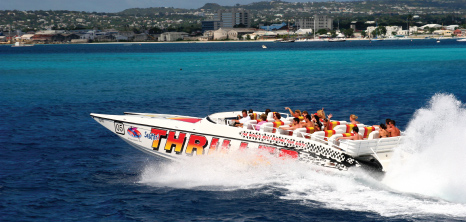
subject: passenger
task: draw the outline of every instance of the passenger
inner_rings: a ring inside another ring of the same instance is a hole
[[[351,124],[356,124],[354,125],[359,124],[360,124],[360,122],[355,120],[359,119],[357,118],[359,117],[353,114],[350,115],[350,120]]]
[[[256,120],[257,116],[257,113],[255,117],[254,114],[254,113],[252,109],[249,110],[249,115],[251,120]]]
[[[270,109],[266,109],[264,114],[265,114],[267,117],[270,111],[271,113],[271,110]]]
[[[302,123],[302,127],[314,127],[314,123],[312,121],[312,117],[310,115],[306,115],[304,119],[304,121],[306,122]]]
[[[355,140],[363,140],[363,137],[357,132],[359,132],[359,128],[356,126],[354,126],[353,129],[354,135],[349,137],[340,137],[335,140],[336,141],[338,141],[342,139]]]
[[[250,120],[251,120],[249,115],[248,114],[247,110],[242,110],[242,116],[238,115],[238,120],[236,120],[234,121],[234,125],[232,126],[242,127],[244,123],[245,123]]]
[[[302,114],[303,117],[306,117],[304,116],[309,115],[307,111],[303,111]]]
[[[390,120],[389,123],[390,128],[386,130],[389,132],[391,138],[392,137],[400,136],[400,131],[396,126],[396,124],[394,120]]]
[[[319,116],[315,115],[314,115],[312,119],[312,120],[314,124],[314,128],[316,132],[319,131],[323,130],[322,129],[322,125],[319,120]]]
[[[281,122],[280,118],[281,120],[281,114],[277,112],[274,112],[273,114],[273,118],[275,121],[276,122]]]
[[[289,107],[285,107],[285,109],[288,109],[290,113],[293,117],[298,118],[301,116],[301,111],[299,110],[295,110],[294,114],[293,112]]]
[[[294,130],[298,128],[302,128],[302,126],[300,122],[299,118],[294,117],[296,118],[293,119],[293,123],[289,124],[289,127],[281,127],[281,129],[286,130]]]
[[[385,138],[389,137],[389,132],[387,130],[387,126],[384,124],[380,124],[379,129],[379,138]]]
[[[317,111],[315,115],[316,115],[320,118],[316,118],[319,120],[321,119],[322,120],[326,118],[325,111],[324,113],[324,108],[321,108],[323,109]]]
[[[265,123],[267,122],[267,115],[265,114],[261,114],[260,118],[260,122],[258,122],[256,126],[256,130],[258,131],[260,130],[260,126]]]
[[[324,119],[324,124],[323,122],[324,127],[324,131],[329,130],[333,129],[332,128],[330,124],[331,124],[331,119],[333,116],[334,115],[330,114],[329,113],[328,118]]]

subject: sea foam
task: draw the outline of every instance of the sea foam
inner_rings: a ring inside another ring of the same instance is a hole
[[[417,110],[405,131],[407,141],[397,150],[397,157],[409,152],[409,157],[404,160],[401,158],[395,158],[389,168],[383,183],[394,189],[404,192],[414,193],[443,199],[454,202],[466,203],[466,107],[451,94],[437,94],[431,98],[427,107]]]

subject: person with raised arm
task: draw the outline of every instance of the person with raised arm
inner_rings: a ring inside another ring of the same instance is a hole
[[[324,132],[326,130],[330,130],[331,128],[330,126],[331,122],[331,118],[334,116],[331,114],[329,114],[325,120],[324,118],[324,122],[323,124],[324,128]]]
[[[293,117],[298,118],[301,116],[301,111],[299,110],[295,110],[295,112],[292,111],[291,108],[287,107],[284,108],[288,110],[289,110],[290,113]]]

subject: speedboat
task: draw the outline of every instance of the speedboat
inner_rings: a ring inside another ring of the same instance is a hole
[[[466,38],[462,38],[464,39],[457,39],[458,42],[466,42]]]
[[[279,158],[288,158],[315,164],[340,170],[347,170],[351,167],[368,166],[377,170],[384,171],[388,166],[395,147],[403,142],[403,137],[378,138],[378,132],[375,127],[358,124],[359,133],[365,140],[337,140],[337,138],[351,136],[354,125],[344,121],[330,121],[329,130],[315,132],[312,127],[289,130],[285,127],[295,118],[284,112],[280,121],[273,120],[270,115],[265,123],[258,125],[257,118],[261,113],[250,113],[251,120],[246,121],[241,127],[233,127],[233,123],[241,111],[215,113],[202,118],[188,116],[150,113],[135,113],[125,112],[124,115],[90,114],[92,118],[135,148],[150,154],[173,160],[180,160],[194,156],[210,154],[217,152],[229,152],[247,150],[269,153]]]
[[[266,49],[268,47],[266,45],[262,45],[262,48]]]

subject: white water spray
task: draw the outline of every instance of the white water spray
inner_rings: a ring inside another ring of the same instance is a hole
[[[410,157],[405,161],[396,158],[392,163],[383,182],[394,189],[404,192],[415,193],[427,196],[444,199],[453,202],[466,203],[466,107],[452,95],[442,94],[437,94],[431,100],[428,106],[417,111],[406,129],[407,140],[399,149],[399,153],[406,152],[411,153]]]

